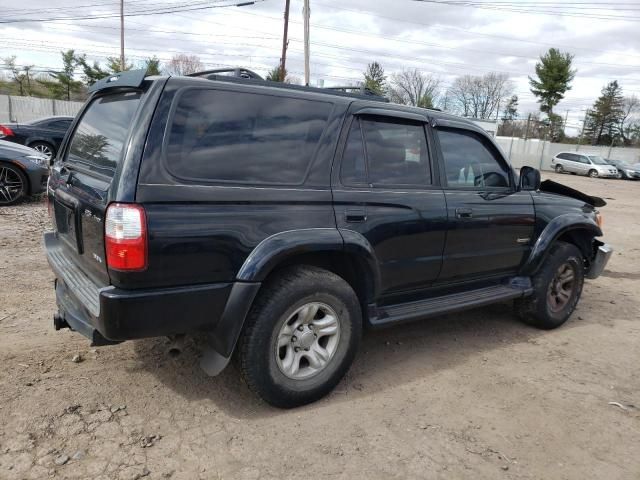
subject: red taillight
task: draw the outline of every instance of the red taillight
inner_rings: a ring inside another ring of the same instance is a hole
[[[0,137],[14,136],[14,132],[8,127],[1,125],[0,126]]]
[[[114,203],[107,208],[105,224],[105,241],[106,259],[108,267],[115,270],[127,271],[144,270],[147,265],[147,240],[145,211],[141,205]]]

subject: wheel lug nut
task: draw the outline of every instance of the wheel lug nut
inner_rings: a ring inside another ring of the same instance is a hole
[[[300,348],[299,347],[295,347],[294,350],[295,352],[299,352],[300,350]]]
[[[292,336],[291,340],[292,342],[296,342],[297,341],[297,337],[296,336]]]
[[[299,331],[303,331],[304,327],[303,325],[300,325],[298,328]]]

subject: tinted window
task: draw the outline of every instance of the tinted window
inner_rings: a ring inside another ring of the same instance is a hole
[[[570,160],[569,156],[570,155],[565,153],[561,153],[557,155],[557,158],[566,160]]]
[[[71,125],[72,121],[70,120],[56,120],[58,121],[54,121],[49,124],[49,127],[52,128],[60,130],[67,130]]]
[[[211,90],[194,90],[187,90],[180,98],[172,120],[167,151],[168,168],[177,176],[187,179],[247,183],[298,184],[302,183],[327,121],[331,108],[329,103],[267,95]]]
[[[394,120],[375,120],[362,118],[361,123],[366,149],[369,183],[374,185],[412,185],[423,186],[431,183],[431,176],[429,167],[425,134],[423,126],[418,123],[410,123]]]
[[[361,130],[359,121],[356,117],[352,123],[347,139],[343,155],[341,167],[341,177],[342,183],[346,185],[363,184],[367,184],[367,175],[365,163],[365,157]]]
[[[501,161],[499,154],[487,139],[473,132],[454,129],[442,129],[437,132],[444,160],[447,184],[454,187],[474,187],[478,188],[491,187],[509,187],[508,171]]]
[[[69,149],[67,161],[78,164],[97,172],[112,176],[122,156],[124,144],[132,119],[139,104],[141,94],[131,92],[111,95],[95,99],[84,114],[73,135]]]

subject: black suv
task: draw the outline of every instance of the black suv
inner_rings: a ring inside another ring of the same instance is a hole
[[[314,401],[327,394],[347,371],[355,355],[364,327],[380,327],[501,301],[514,300],[517,313],[529,324],[546,329],[560,326],[571,315],[579,299],[584,279],[600,275],[612,249],[595,238],[601,236],[598,200],[554,183],[547,186],[566,195],[541,190],[539,171],[526,167],[516,174],[490,136],[467,120],[435,111],[391,104],[376,96],[270,83],[244,73],[237,77],[207,71],[190,77],[147,77],[141,72],[127,72],[99,81],[66,137],[50,176],[48,198],[55,231],[45,234],[46,253],[57,278],[55,286],[59,312],[53,317],[56,329],[68,327],[103,345],[144,337],[194,335],[205,341],[201,366],[212,376],[223,369],[233,354],[248,386],[271,405],[290,407]]]

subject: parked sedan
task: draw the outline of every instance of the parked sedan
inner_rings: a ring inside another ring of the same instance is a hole
[[[587,175],[593,178],[600,177],[618,177],[618,171],[616,167],[609,165],[605,159],[598,155],[587,154],[583,154],[572,152],[560,152],[553,157],[551,161],[552,168],[558,173],[562,173],[566,172],[576,174]]]
[[[23,123],[9,123],[0,125],[0,139],[20,144],[31,147],[43,154],[49,159],[55,156],[67,131],[71,125],[74,117],[66,116],[53,116]]]
[[[618,171],[618,178],[626,179],[639,180],[640,178],[640,164],[631,164],[623,160],[605,159],[609,164],[615,166]]]
[[[49,172],[49,160],[41,153],[31,148],[0,140],[0,207],[14,204],[27,196],[43,193],[46,189]]]

